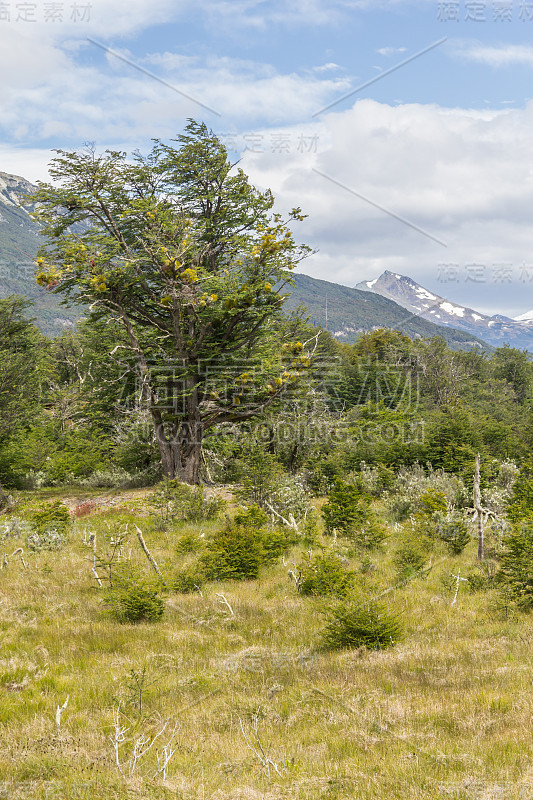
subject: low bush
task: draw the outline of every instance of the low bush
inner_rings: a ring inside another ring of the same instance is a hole
[[[321,634],[319,645],[322,650],[334,650],[363,647],[370,649],[382,649],[393,645],[403,636],[403,626],[399,616],[373,600],[359,598],[347,600],[335,606],[327,612],[328,621]]]
[[[404,580],[412,578],[421,573],[427,562],[427,555],[421,542],[416,540],[410,541],[407,540],[400,544],[393,556],[393,561],[397,569],[399,579]]]
[[[253,529],[260,540],[262,549],[262,563],[268,563],[274,561],[285,553],[294,544],[299,540],[296,531],[285,526],[281,527],[268,527],[268,514],[262,509],[255,505],[253,505],[248,508],[237,513],[234,518],[234,523],[243,527],[247,527]]]
[[[298,588],[300,593],[304,595],[317,596],[334,595],[338,597],[345,597],[353,586],[353,573],[347,570],[336,556],[332,554],[316,555],[312,560],[300,564],[299,571],[301,576]]]
[[[98,504],[93,500],[89,499],[77,505],[74,510],[74,514],[76,517],[78,519],[89,515],[98,508]]]
[[[0,526],[0,542],[3,542],[9,539],[17,539],[28,536],[31,532],[31,528],[29,523],[15,516],[7,516],[2,519]]]
[[[453,555],[459,555],[471,540],[470,527],[468,521],[459,513],[455,512],[447,515],[436,521],[436,529],[438,537],[445,542]]]
[[[329,494],[327,503],[322,507],[322,512],[326,526],[326,533],[332,534],[335,530],[339,535],[347,536],[358,548],[373,549],[379,546],[386,536],[385,529],[374,516],[367,496],[363,494],[357,487],[337,480],[334,490]]]
[[[286,527],[265,529],[261,535],[262,559],[263,563],[269,563],[275,561],[283,555],[298,541],[298,537],[294,530]]]
[[[182,555],[191,553],[195,553],[202,549],[203,549],[204,541],[197,535],[191,534],[187,534],[177,539],[175,546],[176,552],[178,555]]]
[[[66,506],[60,501],[53,502],[44,504],[37,509],[28,514],[29,529],[26,536],[27,545],[30,550],[37,551],[45,550],[54,551],[61,549],[68,542],[68,530],[71,524],[70,514]]]
[[[161,593],[160,587],[152,583],[122,576],[121,580],[115,580],[112,586],[106,591],[104,598],[111,611],[112,616],[119,621],[134,623],[145,621],[157,621],[164,615],[165,605]]]
[[[227,525],[206,542],[205,551],[200,560],[203,573],[208,580],[243,580],[254,579],[258,577],[260,567],[264,559],[264,555],[260,532],[255,528],[234,522]]]
[[[394,471],[382,464],[369,466],[362,460],[358,472],[354,472],[350,477],[353,481],[354,485],[363,493],[375,497],[379,497],[385,492],[389,491],[394,486],[395,476]]]
[[[167,480],[157,486],[150,501],[156,515],[164,526],[175,521],[197,522],[216,519],[224,508],[225,502],[222,498],[207,496],[203,487],[199,486],[191,486],[181,483],[177,480]]]
[[[522,610],[531,610],[533,606],[533,521],[527,521],[514,527],[504,538],[504,551],[501,557],[501,567],[499,575],[499,581],[503,588]]]
[[[262,529],[267,525],[269,517],[265,510],[261,508],[257,505],[253,504],[247,508],[238,511],[234,518],[234,522],[239,525],[253,527],[257,530]]]
[[[71,521],[70,515],[67,507],[60,501],[43,504],[39,509],[31,512],[28,516],[28,521],[37,532],[42,533],[48,530],[54,530],[60,532],[66,531],[70,525]]]
[[[431,516],[435,514],[446,514],[448,507],[447,499],[445,493],[434,488],[430,488],[423,493],[417,500],[417,504],[416,513],[420,515]]]
[[[189,566],[175,572],[170,585],[172,590],[178,593],[187,594],[198,592],[203,585],[204,579],[199,568],[196,566]]]
[[[468,588],[471,593],[475,593],[479,592],[484,591],[488,588],[488,582],[487,575],[480,569],[476,569],[469,573],[466,577]]]
[[[429,464],[426,471],[419,463],[410,466],[400,468],[391,491],[392,495],[389,502],[389,511],[393,519],[397,521],[403,521],[413,514],[422,510],[420,506],[421,498],[426,498],[421,502],[426,508],[436,502],[442,506],[442,500],[440,496],[444,495],[446,502],[446,507],[440,509],[446,512],[446,508],[462,507],[470,499],[463,481],[458,476],[447,473],[440,469],[434,471]]]

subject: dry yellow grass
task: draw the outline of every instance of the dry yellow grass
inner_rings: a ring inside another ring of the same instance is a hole
[[[404,614],[406,638],[389,651],[321,653],[314,649],[321,626],[320,601],[299,596],[282,563],[264,569],[258,581],[206,585],[201,594],[168,596],[162,622],[125,626],[108,617],[91,571],[93,551],[83,543],[83,529],[95,529],[99,547],[105,534],[127,519],[123,512],[86,517],[75,525],[69,546],[59,552],[26,554],[27,569],[15,558],[0,573],[0,798],[107,800],[125,798],[200,800],[250,800],[359,798],[363,800],[451,798],[533,798],[533,666],[532,661],[533,625],[530,617],[499,610],[493,592],[471,594],[462,584],[455,607],[442,579],[461,567],[464,575],[476,560],[473,543],[460,558],[437,553],[427,578],[413,580],[384,596]],[[156,746],[140,761],[132,777],[127,776],[127,762],[133,743],[141,734],[154,735],[168,718],[170,729],[177,723],[175,746],[166,781],[157,776]],[[152,530],[141,516],[146,542],[161,565],[179,564],[173,544],[177,534]],[[394,586],[395,572],[388,552],[373,556],[377,568],[366,581],[370,591],[377,593]],[[116,770],[112,746],[113,712],[120,704],[121,724],[129,728],[120,750],[126,780]],[[131,670],[138,675],[145,669],[142,711],[131,683]],[[149,571],[141,550],[131,537],[132,559]],[[246,743],[242,727],[259,753],[255,725],[264,751],[261,758]],[[54,714],[69,695],[58,731]],[[10,540],[2,549],[11,553],[19,542]],[[234,614],[219,600],[223,592]],[[352,568],[359,569],[360,560],[352,557]],[[201,526],[186,526],[197,535]],[[298,547],[288,560],[299,559]],[[265,767],[265,757],[277,766]]]

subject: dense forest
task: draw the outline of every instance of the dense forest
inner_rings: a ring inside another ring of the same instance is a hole
[[[480,452],[487,479],[506,458],[519,463],[530,454],[533,443],[532,389],[533,366],[526,352],[504,346],[491,354],[451,351],[441,339],[412,341],[403,334],[384,329],[363,335],[356,345],[339,344],[326,332],[309,327],[301,315],[284,316],[280,313],[262,347],[270,370],[305,351],[307,368],[262,411],[249,420],[229,420],[212,427],[202,443],[201,481],[208,483],[237,483],[254,451],[264,449],[287,474],[302,474],[313,490],[324,493],[336,478],[359,470],[361,462],[392,470],[417,462],[471,479],[475,454]],[[0,476],[4,488],[36,488],[69,484],[110,487],[151,485],[162,478],[161,462],[142,382],[118,322],[89,317],[57,339],[46,339],[25,317],[26,302],[19,297],[0,301]],[[237,364],[238,370],[228,368],[216,380],[235,395],[246,391],[234,372],[245,373],[246,364]],[[163,381],[160,404],[171,403]],[[250,372],[262,368],[251,361]]]

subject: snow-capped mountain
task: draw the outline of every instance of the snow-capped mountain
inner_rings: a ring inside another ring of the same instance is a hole
[[[426,289],[410,278],[386,270],[379,278],[359,283],[357,289],[378,294],[394,301],[415,315],[441,326],[452,327],[473,334],[494,346],[502,346],[505,342],[516,348],[528,349],[533,352],[533,311],[514,320],[501,315],[489,316],[473,309],[454,303]]]
[[[515,321],[520,322],[533,322],[533,310],[531,310],[527,312],[514,318]]]
[[[25,296],[34,303],[27,313],[34,319],[42,331],[52,335],[57,335],[75,319],[79,316],[79,310],[67,309],[59,305],[59,299],[35,284],[35,267],[33,262],[38,249],[42,243],[39,226],[29,214],[28,196],[37,188],[23,177],[0,171],[0,299],[13,294]]]

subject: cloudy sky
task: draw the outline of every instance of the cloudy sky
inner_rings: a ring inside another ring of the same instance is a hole
[[[281,210],[299,204],[309,216],[297,229],[298,237],[318,250],[299,269],[307,274],[352,286],[387,269],[410,276],[438,294],[489,313],[519,314],[533,308],[533,0],[442,1],[432,0],[248,0],[103,0],[54,2],[0,1],[0,170],[45,181],[52,148],[76,148],[93,141],[98,148],[150,149],[152,138],[169,139],[184,128],[187,117],[204,120],[218,133],[255,183],[273,189]]]

